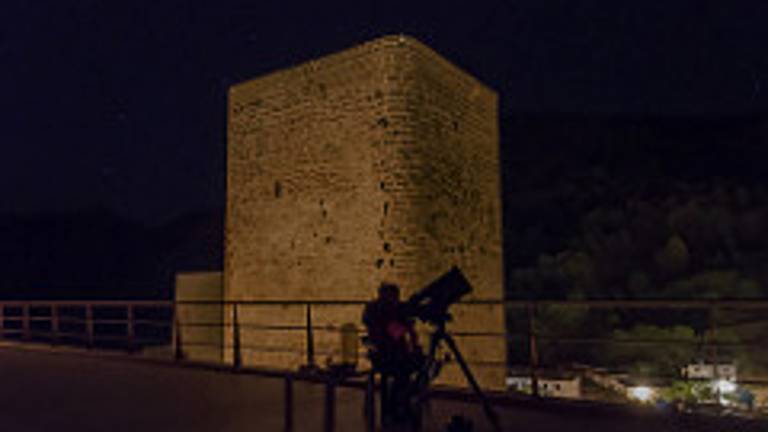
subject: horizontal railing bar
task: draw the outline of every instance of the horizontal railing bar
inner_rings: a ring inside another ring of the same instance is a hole
[[[135,324],[158,326],[164,326],[169,327],[173,325],[173,323],[170,319],[168,320],[140,320],[134,319],[132,322]],[[126,323],[129,321],[123,321]]]
[[[84,332],[65,332],[59,331],[55,333],[55,334],[61,337],[84,338],[83,337],[85,336]]]
[[[131,321],[137,324],[172,325],[171,319],[165,320],[157,320],[135,319]],[[56,319],[61,323],[87,323],[88,319],[77,317],[60,316]],[[118,324],[119,323],[124,324],[130,321],[128,318],[118,318],[114,319],[95,319],[91,321],[97,324],[102,323]],[[28,319],[26,318],[19,316],[7,316],[7,315],[2,318],[7,322],[23,322]],[[49,322],[53,320],[53,317],[47,316],[49,317],[28,317],[29,322]]]
[[[184,341],[184,346],[187,347],[192,346],[199,347],[204,346],[211,347],[219,349],[221,349],[222,345],[220,344],[215,344],[204,342]]]
[[[246,329],[258,330],[281,331],[306,331],[308,327],[304,326],[283,326],[277,325],[273,326],[267,325],[262,325],[244,324],[240,323],[238,327],[242,330],[248,330]],[[323,329],[312,327],[313,331],[321,330]]]
[[[125,318],[121,319],[94,319],[90,322],[92,322],[95,324],[99,324],[120,325],[125,325],[129,323],[129,320]]]
[[[583,345],[596,344],[627,345],[673,345],[677,344],[696,345],[706,345],[707,347],[726,348],[749,348],[768,349],[767,345],[755,343],[753,344],[745,343],[721,343],[708,341],[706,344],[700,341],[682,340],[653,340],[649,339],[641,340],[625,340],[609,339],[565,338],[561,339],[555,338],[549,338],[539,337],[538,339],[542,341],[554,341],[565,344],[585,344]]]
[[[459,302],[458,305],[503,305],[509,307],[553,306],[604,308],[662,308],[703,309],[709,308],[768,309],[768,299],[654,299],[632,300],[601,299],[587,300],[516,300],[475,299]],[[154,308],[173,308],[174,301],[131,300],[127,301],[111,300],[77,301],[64,300],[50,301],[35,300],[33,301],[0,301],[0,307],[16,308],[26,306],[33,307],[49,307],[53,306],[64,307],[111,307],[120,308],[128,306]],[[358,306],[367,304],[367,300],[239,300],[235,301],[227,300],[223,301],[207,300],[183,300],[175,302],[175,305],[207,305],[274,306]]]
[[[96,334],[92,337],[94,341],[116,341],[114,340],[123,341],[128,341],[129,337],[126,335],[112,335]]]
[[[662,308],[685,309],[706,309],[714,307],[721,308],[762,309],[768,309],[768,300],[686,300],[680,299],[678,300],[547,300],[525,301],[510,301],[474,300],[458,303],[462,304],[487,305],[503,304],[508,307],[520,307],[555,306],[574,307],[597,308],[638,308],[645,309]]]
[[[185,322],[181,321],[178,323],[180,326],[187,327],[201,327],[205,328],[214,327],[222,328],[226,326],[225,325],[219,322]]]
[[[0,307],[19,307],[28,306],[32,308],[57,306],[58,307],[84,307],[88,306],[97,307],[110,307],[121,308],[125,306],[155,308],[169,308],[173,306],[173,301],[137,300],[129,300],[125,301],[117,300],[95,300],[91,301],[61,300],[42,300],[20,301],[14,300],[12,301],[0,301]]]
[[[304,355],[305,351],[302,349],[294,349],[278,347],[264,347],[256,346],[242,345],[239,347],[243,350],[259,352],[271,352],[294,353]],[[323,352],[315,350],[315,354],[323,354]]]
[[[747,300],[743,299],[699,300],[686,300],[682,299],[672,300],[538,300],[508,300],[477,299],[459,302],[458,305],[486,305],[490,306],[499,305],[522,308],[541,306],[555,306],[601,308],[669,308],[692,309],[705,309],[714,307],[723,308],[756,309],[768,309],[768,300],[764,299]],[[364,306],[368,301],[358,300],[249,300],[227,301],[200,301],[178,301],[176,305],[218,305],[227,306],[236,304],[242,306]]]
[[[161,339],[139,338],[134,338],[133,341],[134,344],[155,344],[161,346],[168,346],[166,340]]]

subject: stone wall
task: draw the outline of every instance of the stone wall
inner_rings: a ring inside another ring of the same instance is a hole
[[[222,272],[185,272],[176,274],[175,283],[176,317],[177,321],[174,331],[180,333],[178,338],[174,335],[174,343],[180,340],[186,358],[190,360],[217,363],[222,362],[223,332],[221,325],[223,321],[224,307],[220,304],[223,295]]]
[[[225,299],[230,300],[369,300],[382,280],[400,284],[406,296],[458,264],[474,286],[473,298],[502,299],[501,217],[496,94],[419,42],[404,36],[388,37],[232,87],[229,99],[228,187],[225,251]],[[264,331],[253,328],[243,339],[243,345],[261,348],[244,355],[245,364],[295,366],[304,361],[305,338],[301,332]],[[459,337],[460,345],[484,382],[503,386],[503,368],[484,366],[504,364],[504,340]],[[458,306],[453,331],[503,332],[503,308],[486,306]],[[299,325],[305,320],[302,307],[249,306],[238,314],[244,323]],[[359,321],[361,308],[324,306],[314,310],[315,324],[321,327]],[[320,331],[315,337],[320,356],[333,356],[338,348],[338,334]]]

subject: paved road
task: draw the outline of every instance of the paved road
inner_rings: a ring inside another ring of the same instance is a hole
[[[73,353],[0,347],[0,431],[42,432],[65,431],[89,432],[152,431],[223,431],[282,431],[283,402],[283,383],[281,379],[192,368],[181,368]],[[601,431],[642,432],[722,431],[735,432],[768,431],[768,427],[735,421],[719,424],[686,418],[607,412],[588,408],[529,403],[501,410],[505,431],[561,432]],[[322,385],[301,382],[295,385],[296,432],[322,431],[324,389]],[[337,432],[364,432],[362,412],[362,392],[355,389],[338,389]],[[477,406],[467,403],[441,400],[433,404],[433,424],[444,423],[452,413],[462,413],[476,419],[476,432],[489,430]]]

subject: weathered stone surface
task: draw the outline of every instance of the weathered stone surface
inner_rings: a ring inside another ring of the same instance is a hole
[[[175,332],[180,332],[180,338],[174,337],[175,342],[181,340],[182,348],[187,359],[214,363],[222,362],[223,332],[221,326],[223,320],[224,308],[220,303],[223,295],[223,274],[219,272],[187,272],[177,274],[175,283],[176,313],[176,318],[181,325],[174,328]]]
[[[497,106],[496,94],[422,44],[405,36],[383,38],[324,58],[231,87],[229,98],[228,189],[225,250],[225,299],[230,300],[370,300],[382,280],[398,283],[406,296],[457,264],[475,287],[473,298],[502,299],[502,276]],[[462,307],[450,329],[457,331],[503,332],[502,307]],[[471,363],[504,363],[504,339],[464,339],[460,343]],[[304,350],[305,339],[299,331],[288,337],[285,332],[252,330],[242,344]],[[255,307],[242,320],[299,323],[305,318],[301,308]],[[359,322],[361,309],[325,307],[315,312],[316,323],[338,326],[344,322]],[[246,360],[269,365],[298,365],[304,354],[274,353],[262,355],[254,350]],[[338,347],[338,335],[316,334],[317,351],[333,356]],[[503,368],[483,368],[483,382],[503,384]]]

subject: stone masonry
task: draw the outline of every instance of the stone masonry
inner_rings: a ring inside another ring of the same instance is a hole
[[[370,300],[383,280],[401,285],[405,297],[457,264],[476,289],[471,298],[499,300],[503,298],[497,98],[494,92],[416,40],[402,36],[386,37],[307,63],[233,86],[230,90],[228,120],[228,174],[224,287],[224,300]],[[305,314],[301,306],[244,306],[237,313],[242,328],[243,364],[293,368],[304,362],[305,338],[303,332],[259,329],[259,325],[303,325]],[[503,386],[505,347],[503,338],[457,336],[458,343],[484,385]],[[496,306],[459,305],[453,309],[455,320],[448,329],[455,332],[504,332],[503,308]],[[314,324],[322,329],[360,321],[361,306],[321,306],[313,309]],[[319,359],[338,358],[338,333],[320,330],[314,336]],[[457,368],[446,368],[445,381],[456,381]]]

